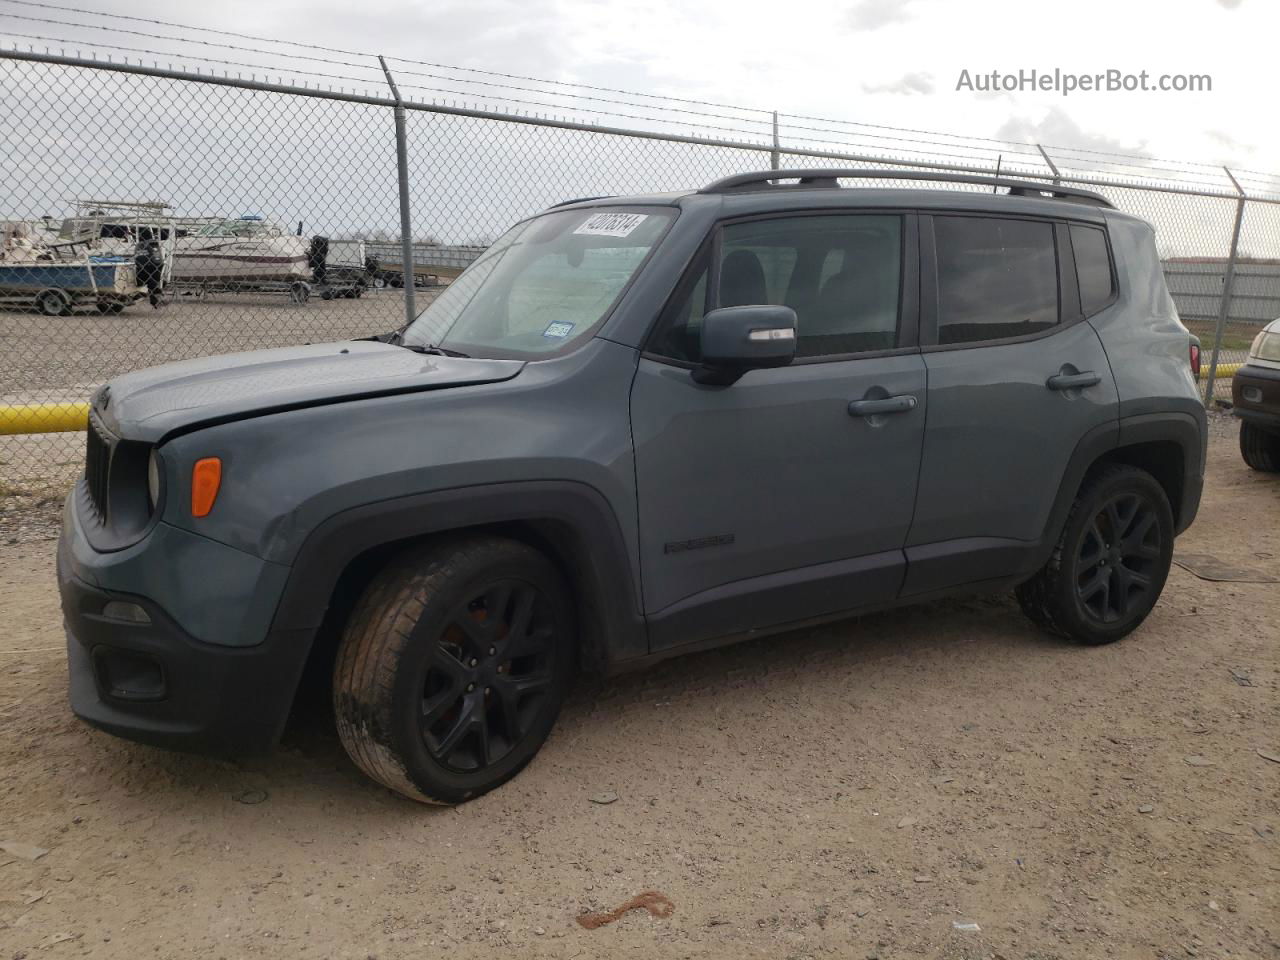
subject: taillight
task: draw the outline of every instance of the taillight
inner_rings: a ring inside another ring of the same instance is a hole
[[[198,460],[193,467],[191,489],[191,508],[192,516],[198,518],[207,516],[213,508],[219,490],[222,471],[221,460],[215,456]]]
[[[1197,380],[1200,378],[1201,370],[1201,353],[1199,344],[1192,342],[1189,348],[1189,356],[1190,364],[1193,376]]]

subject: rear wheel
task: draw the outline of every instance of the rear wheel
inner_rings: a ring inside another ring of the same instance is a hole
[[[462,802],[501,785],[527,765],[549,734],[569,685],[573,670],[574,626],[569,594],[556,567],[543,555],[523,543],[494,537],[471,537],[446,541],[403,554],[374,579],[354,611],[339,650],[334,677],[334,702],[339,736],[354,762],[370,777],[415,800],[445,804]]]
[[[1241,421],[1239,441],[1243,460],[1252,469],[1264,472],[1280,472],[1280,433],[1269,432],[1248,421]]]
[[[1154,606],[1164,586],[1171,565],[1174,533],[1172,511],[1164,490],[1149,473],[1133,467],[1114,465],[1101,469],[1086,481],[1071,509],[1061,537],[1045,567],[1016,590],[1021,609],[1036,624],[1047,631],[1090,645],[1110,643],[1128,634],[1144,620]]]

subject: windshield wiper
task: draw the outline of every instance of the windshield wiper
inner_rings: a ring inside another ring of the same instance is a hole
[[[470,358],[469,354],[435,345],[408,344],[403,342],[403,328],[390,333],[360,339],[385,343],[390,345],[399,346],[417,353],[462,358]]]
[[[468,354],[458,351],[434,345],[409,344],[403,343],[397,339],[388,342],[412,351],[416,353],[444,356],[459,358],[471,358]]]

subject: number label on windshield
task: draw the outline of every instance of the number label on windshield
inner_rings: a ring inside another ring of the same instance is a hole
[[[649,216],[642,214],[612,212],[593,215],[572,232],[577,235],[598,236],[625,238],[631,233]]]

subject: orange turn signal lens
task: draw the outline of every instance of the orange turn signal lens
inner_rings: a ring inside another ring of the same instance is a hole
[[[221,458],[209,457],[198,460],[194,465],[192,473],[191,500],[191,511],[194,518],[206,517],[213,508],[219,490],[222,472]]]

